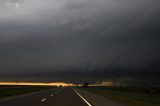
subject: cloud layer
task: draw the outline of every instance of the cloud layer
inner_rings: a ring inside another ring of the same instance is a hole
[[[1,0],[0,3],[0,75],[11,73],[37,73],[43,72],[48,73],[52,72],[79,71],[85,71],[90,72],[103,70],[114,70],[121,71],[126,70],[131,71],[140,70],[159,70],[160,68],[158,64],[160,61],[160,49],[159,45],[160,33],[160,6],[159,8],[160,1],[156,0],[84,0],[15,0]]]

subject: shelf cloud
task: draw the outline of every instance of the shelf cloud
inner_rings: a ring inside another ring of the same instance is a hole
[[[125,72],[130,73],[144,72],[142,71],[148,72],[150,71],[159,72],[160,68],[158,64],[160,63],[160,41],[159,43],[160,35],[160,6],[159,8],[160,1],[156,0],[83,0],[1,0],[0,3],[0,75],[2,76],[0,80],[7,80],[7,78],[16,79],[18,80],[17,75],[29,75],[30,79],[39,80],[42,76],[47,81],[46,75],[52,77],[56,77],[57,80],[67,77],[67,79],[73,79],[72,77],[68,77],[68,74],[53,74],[56,73],[68,73],[73,72],[75,77],[79,75],[79,79],[83,79],[83,75],[79,73],[87,74],[85,78],[91,77],[96,80],[96,74],[93,73],[102,72],[97,79],[101,77],[108,78],[107,74],[114,72],[118,73]],[[56,75],[61,76],[59,79]],[[107,76],[103,76],[104,73]]]

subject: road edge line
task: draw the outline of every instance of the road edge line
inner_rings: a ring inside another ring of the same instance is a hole
[[[92,106],[87,100],[74,89],[72,88],[77,95],[89,106]]]

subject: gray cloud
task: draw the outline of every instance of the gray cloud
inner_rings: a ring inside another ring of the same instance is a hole
[[[152,70],[158,70],[160,69],[158,65],[152,65],[158,63],[160,59],[160,49],[159,44],[160,25],[159,16],[160,9],[158,0],[133,0],[135,1],[127,0],[51,0],[2,0],[0,4],[0,75],[11,73],[39,73],[43,72],[45,73],[71,71],[75,70],[82,71],[87,71],[114,70],[120,71],[127,70],[131,71],[138,70],[143,70],[147,69]]]

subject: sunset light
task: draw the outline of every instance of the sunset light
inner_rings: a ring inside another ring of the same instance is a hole
[[[49,83],[37,82],[0,82],[0,85],[31,85],[44,86],[72,86],[75,84],[70,84],[62,82],[53,82]]]

